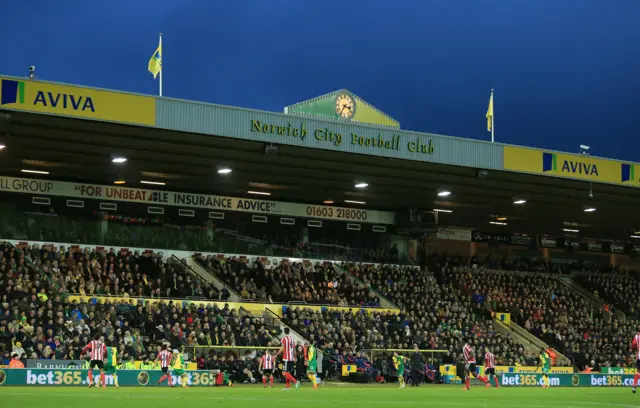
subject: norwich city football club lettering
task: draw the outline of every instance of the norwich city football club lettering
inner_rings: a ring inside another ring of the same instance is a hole
[[[352,146],[360,148],[373,148],[386,151],[407,151],[413,153],[419,153],[425,155],[430,155],[434,153],[435,147],[432,139],[418,136],[406,142],[403,142],[400,135],[393,133],[389,136],[383,135],[383,132],[378,132],[377,135],[368,135],[352,132],[348,134],[343,134],[327,127],[312,129],[308,129],[304,121],[296,125],[289,123],[285,125],[279,125],[256,120],[250,120],[250,131],[263,134],[269,134],[279,137],[296,138],[302,141],[308,136],[312,136],[317,141],[321,143],[326,143],[336,147],[340,146],[344,143],[350,143]]]

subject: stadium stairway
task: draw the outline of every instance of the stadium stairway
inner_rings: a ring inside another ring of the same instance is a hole
[[[607,309],[605,308],[606,302],[596,296],[588,290],[580,285],[569,276],[559,277],[559,280],[563,285],[576,293],[582,297],[585,301],[589,303],[592,308],[598,310],[602,310],[606,320],[612,321],[613,316],[611,312],[606,311]],[[616,309],[616,317],[622,319],[622,320],[626,319],[625,313]]]
[[[234,290],[217,277],[209,270],[198,263],[192,256],[185,259],[180,259],[173,254],[168,262],[173,263],[178,263],[190,271],[195,276],[213,285],[219,291],[226,287],[227,290],[230,294],[229,301],[233,301],[238,302],[242,300],[241,296]]]
[[[526,351],[536,353],[534,352],[539,351],[538,347],[537,350],[533,343],[528,340],[524,337],[520,335],[511,328],[506,324],[498,319],[494,318],[492,321],[492,327],[498,332],[512,338],[524,347]]]
[[[507,325],[495,316],[493,316],[491,323],[494,328],[502,333],[510,336],[527,350],[538,356],[540,349],[548,349],[552,347],[522,327],[510,320]],[[571,360],[559,352],[554,348],[556,355],[556,366],[571,365]],[[458,286],[460,290],[470,296],[470,294],[466,292],[463,286],[458,282]],[[491,311],[486,303],[482,306],[489,314]]]
[[[347,277],[351,282],[356,283],[364,288],[366,285],[362,280],[358,279],[337,263],[333,264],[335,270],[339,273]],[[399,309],[398,306],[393,303],[387,299],[381,294],[372,288],[368,288],[369,292],[380,298],[380,307],[394,309]]]
[[[537,356],[542,348],[546,350],[552,347],[520,326],[512,322],[506,324],[495,317],[492,322],[492,326],[498,331],[504,334],[508,335],[524,347],[528,351]],[[568,358],[556,350],[554,349],[556,356],[556,366],[570,366],[571,362]]]

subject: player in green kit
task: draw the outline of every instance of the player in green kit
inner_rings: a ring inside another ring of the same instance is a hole
[[[188,375],[185,371],[185,364],[183,354],[177,350],[173,350],[173,357],[172,368],[175,375],[181,379],[181,383],[183,388],[188,388],[187,381],[188,383]]]
[[[400,386],[399,388],[405,388],[404,371],[405,369],[404,364],[406,360],[402,355],[399,355],[396,351],[395,353],[394,351],[392,360],[394,365]]]
[[[105,365],[105,369],[104,371],[106,375],[110,375],[113,377],[115,386],[116,388],[120,388],[119,387],[117,372],[117,347],[106,347],[106,357],[104,361]]]
[[[316,373],[317,373],[317,355],[316,350],[314,346],[307,341],[305,344],[305,362],[307,374],[308,378],[311,380],[314,390],[318,388]]]
[[[540,360],[540,365],[542,368],[543,377],[543,381],[542,388],[549,388],[550,386],[550,381],[548,375],[548,374],[550,370],[550,357],[548,353],[543,349],[541,349]]]

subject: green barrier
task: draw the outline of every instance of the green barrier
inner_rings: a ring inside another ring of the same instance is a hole
[[[68,369],[0,369],[0,386],[17,386],[34,385],[57,386],[89,386],[88,370]],[[119,386],[154,386],[163,374],[160,370],[118,370]],[[188,375],[188,386],[211,386],[216,383],[217,371],[185,371]],[[107,386],[114,386],[113,376],[107,374],[105,380]],[[93,370],[94,381],[97,385],[100,372]],[[172,382],[175,386],[180,384],[178,377],[172,374]],[[167,386],[166,380],[162,386]]]
[[[623,374],[619,375],[611,374],[549,374],[550,387],[629,387],[633,386],[633,380],[634,376]],[[507,373],[499,375],[501,386],[541,386],[543,382],[543,375],[536,373],[526,374]]]
[[[631,374],[635,375],[635,374],[637,370],[635,367],[631,368],[631,367],[627,368],[613,367],[603,367],[601,372],[603,373],[610,374],[618,374],[616,375],[625,374]]]
[[[0,386],[21,386],[30,385],[53,386],[85,386],[89,384],[87,376],[88,370],[66,369],[0,369]],[[621,374],[549,374],[550,386],[555,387],[632,387],[634,375]],[[120,386],[154,386],[162,375],[160,370],[119,370],[118,377]],[[541,386],[543,375],[536,373],[506,373],[499,375],[501,386]],[[217,372],[211,371],[187,371],[189,386],[212,386],[216,383]],[[106,386],[114,386],[112,375],[106,375]],[[178,376],[172,375],[172,381],[174,385],[179,385]],[[94,380],[97,384],[99,375],[98,371],[94,371]],[[167,386],[166,382],[162,385]]]

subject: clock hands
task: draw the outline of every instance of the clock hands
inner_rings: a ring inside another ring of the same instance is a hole
[[[344,118],[350,117],[353,113],[353,102],[350,100],[344,97],[340,97],[337,101],[336,113]],[[347,109],[347,111],[345,114],[345,109]]]

